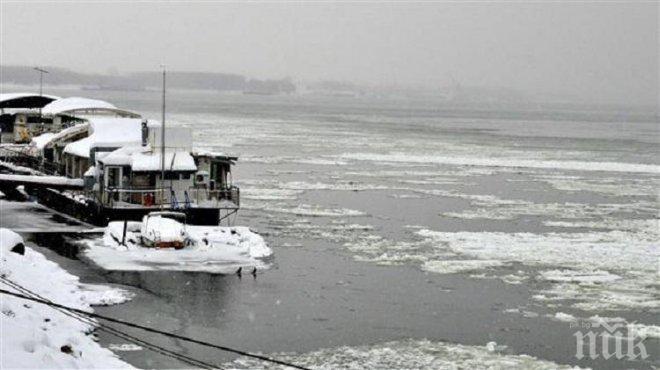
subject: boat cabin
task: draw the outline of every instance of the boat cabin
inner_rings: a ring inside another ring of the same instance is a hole
[[[55,96],[26,93],[10,93],[6,94],[0,94],[0,143],[29,143],[32,137],[41,133],[52,131],[52,119],[42,117],[42,108],[52,102],[60,98]]]
[[[96,183],[95,188],[99,200],[104,207],[117,208],[162,208],[175,209],[184,208],[239,209],[239,190],[231,183],[231,166],[237,158],[222,154],[206,152],[202,153],[191,152],[192,138],[190,130],[184,127],[173,127],[166,130],[166,145],[163,158],[163,149],[158,139],[160,135],[160,124],[156,122],[144,122],[141,145],[124,146],[103,156],[97,156],[95,160]]]

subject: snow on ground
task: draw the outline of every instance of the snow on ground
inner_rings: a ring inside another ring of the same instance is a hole
[[[92,332],[94,325],[81,322],[47,306],[22,300],[15,297],[3,295],[0,301],[0,325],[2,329],[0,335],[0,368],[30,368],[34,369],[55,368],[130,368],[130,365],[122,361],[109,350],[101,347],[94,339]],[[1,254],[0,275],[48,299],[57,303],[91,312],[91,305],[106,305],[120,303],[132,298],[130,293],[120,289],[80,283],[78,279],[41,254],[26,246],[24,256],[9,251],[17,243],[22,243],[22,237],[8,229],[0,228],[0,250]],[[3,289],[16,291],[6,285],[0,284]]]
[[[562,366],[552,362],[542,360],[526,355],[515,355],[503,353],[504,347],[491,342],[484,346],[472,346],[424,340],[403,340],[372,345],[351,347],[347,346],[319,350],[303,354],[295,354],[285,353],[273,355],[279,359],[312,369],[437,369],[568,369],[572,368],[568,366]],[[285,367],[242,357],[230,363],[224,364],[226,368],[237,369],[284,369]]]
[[[82,255],[104,269],[130,271],[165,270],[207,272],[214,273],[233,273],[239,267],[256,267],[260,269],[269,267],[263,259],[272,255],[272,251],[266,244],[263,238],[246,227],[199,226],[187,225],[185,229],[189,239],[184,248],[179,250],[147,248],[141,245],[140,236],[140,222],[128,222],[128,229],[126,239],[126,246],[120,245],[123,231],[123,222],[111,222],[106,229],[102,238],[87,241]]]

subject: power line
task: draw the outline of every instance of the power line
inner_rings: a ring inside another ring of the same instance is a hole
[[[173,338],[209,347],[244,356],[249,357],[276,364],[303,370],[312,370],[305,367],[271,358],[266,356],[255,354],[240,350],[195,339],[168,332],[113,318],[62,305],[42,299],[36,298],[13,292],[4,289],[0,289],[0,294],[5,294],[42,304],[49,306],[58,308],[88,316],[116,323]]]
[[[146,341],[114,328],[98,322],[90,318],[77,313],[66,311],[68,310],[52,307],[57,311],[76,320],[93,326],[99,330],[108,333],[117,337],[142,346],[147,349],[157,353],[180,361],[193,366],[208,369],[219,369],[218,366],[178,353],[152,343]],[[52,303],[51,301],[28,289],[4,277],[0,276],[0,281],[5,284],[27,295]]]

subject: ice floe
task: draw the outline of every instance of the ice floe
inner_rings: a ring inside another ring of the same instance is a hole
[[[331,182],[317,182],[295,181],[283,182],[272,180],[245,180],[240,183],[248,187],[253,186],[258,187],[253,191],[262,190],[266,190],[267,192],[276,191],[291,191],[297,194],[304,191],[315,190],[350,191],[381,190],[391,189],[391,187],[378,184],[371,184],[358,181],[346,180],[338,180]]]
[[[245,209],[254,209],[263,210],[267,212],[290,214],[299,216],[318,217],[347,217],[366,216],[366,213],[358,210],[343,208],[329,208],[317,205],[302,204],[294,205],[283,203],[250,202],[252,203],[247,203],[242,207]]]
[[[633,337],[648,338],[660,338],[660,326],[643,324],[635,321],[629,322],[623,318],[619,317],[603,317],[596,315],[586,318],[579,318],[574,316],[574,315],[561,312],[558,312],[551,316],[551,318],[557,321],[576,323],[580,324],[582,327],[597,328],[604,328],[609,334],[621,329],[626,329],[628,333],[620,333],[623,335],[628,334]]]
[[[548,233],[544,234],[488,232],[438,232],[425,229],[418,230],[418,234],[434,244],[436,248],[450,251],[464,258],[475,258],[486,261],[518,262],[537,267],[555,266],[564,268],[541,271],[536,278],[553,284],[534,296],[538,300],[575,300],[574,307],[589,310],[617,309],[624,307],[643,309],[658,307],[660,302],[657,298],[657,262],[659,257],[657,220],[639,221],[643,226],[634,231],[613,230],[578,233]]]
[[[453,218],[470,219],[512,220],[524,216],[540,216],[563,219],[583,219],[598,218],[623,213],[634,215],[652,216],[660,210],[657,204],[651,202],[643,201],[624,203],[611,203],[589,204],[569,202],[561,203],[537,203],[521,200],[507,200],[492,196],[463,194],[445,191],[417,191],[432,195],[467,199],[472,207],[460,212],[444,212],[439,215]]]
[[[652,178],[623,178],[619,177],[597,178],[590,178],[578,176],[571,176],[552,174],[538,174],[532,176],[533,180],[546,182],[554,188],[558,190],[569,192],[575,192],[584,191],[597,193],[614,196],[654,196],[658,195],[658,179]]]
[[[468,271],[481,270],[490,267],[498,267],[504,264],[502,261],[496,260],[436,260],[434,261],[427,261],[422,266],[423,270],[436,273],[455,273]]]
[[[372,345],[358,346],[353,347],[347,346],[319,350],[302,354],[280,353],[274,354],[279,359],[312,369],[453,369],[570,369],[573,367],[561,365],[523,354],[517,355],[504,353],[505,346],[501,346],[494,342],[490,342],[483,346],[473,346],[425,340],[400,340]],[[242,357],[224,365],[228,368],[243,369],[280,369],[285,367],[266,363],[256,360]]]
[[[375,153],[346,153],[340,156],[341,159],[348,159],[379,162],[414,163],[423,163],[468,166],[521,168],[548,169],[556,169],[593,172],[592,171],[660,174],[660,166],[650,164],[634,163],[587,161],[534,159],[523,159],[524,155],[516,157],[457,157],[437,155],[422,155],[396,152],[387,154]]]

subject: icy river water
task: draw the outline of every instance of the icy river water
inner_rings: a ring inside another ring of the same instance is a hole
[[[304,365],[331,368],[427,368],[488,366],[533,368],[566,365],[600,368],[658,367],[660,287],[658,275],[660,150],[657,117],[642,113],[621,113],[615,110],[557,107],[526,109],[452,109],[423,101],[229,95],[194,92],[171,92],[168,123],[192,127],[197,147],[239,155],[233,178],[241,190],[241,211],[233,223],[248,226],[263,235],[275,253],[269,269],[261,272],[257,278],[174,272],[100,272],[80,263],[52,255],[84,278],[134,286],[137,295],[131,303],[95,309],[100,313],[255,352],[279,355]],[[644,358],[576,358],[576,332],[596,323],[624,321],[649,354]],[[116,93],[97,96],[158,119],[158,92]],[[164,344],[198,358],[232,367],[266,366],[179,341],[161,340]],[[124,360],[139,367],[184,368],[183,364],[147,351],[117,351]],[[101,335],[102,344],[122,344],[114,338]],[[80,92],[54,92],[74,96]]]

